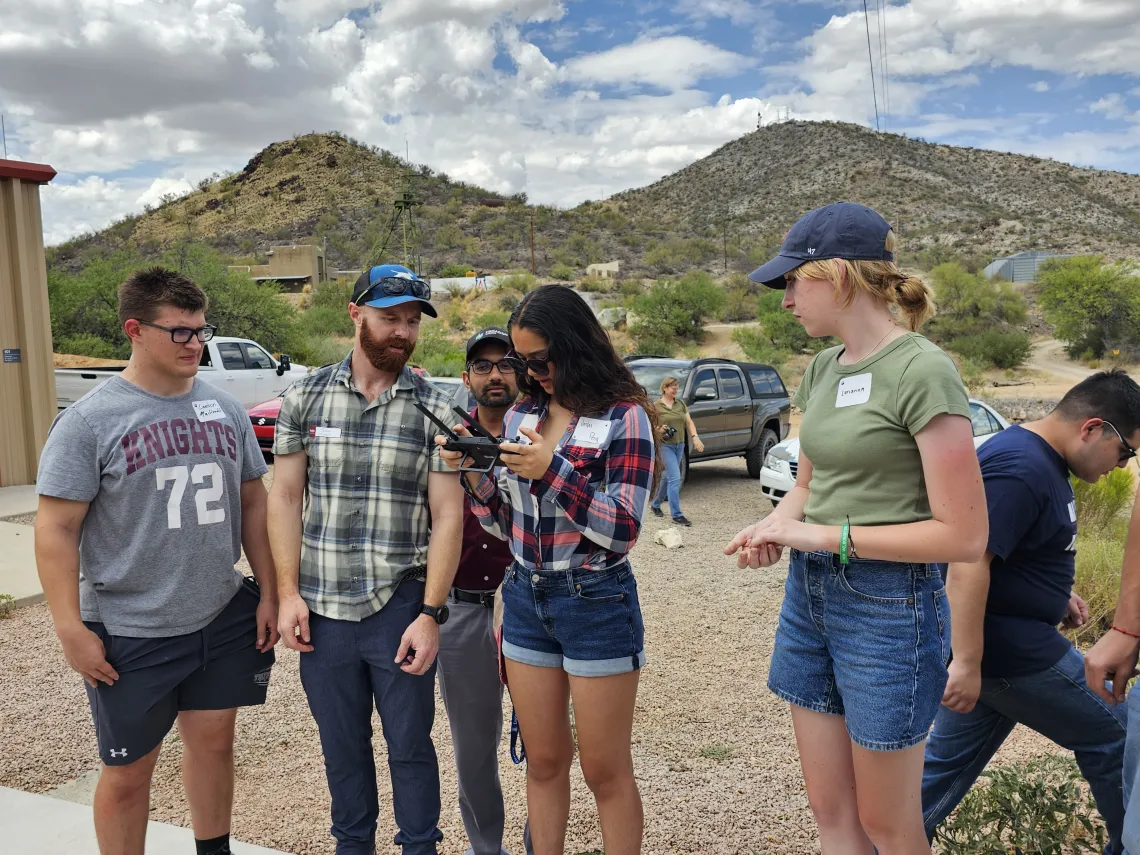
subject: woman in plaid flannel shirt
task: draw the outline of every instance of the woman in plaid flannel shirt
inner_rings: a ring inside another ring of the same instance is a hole
[[[640,853],[644,819],[630,749],[634,706],[640,669],[646,662],[637,587],[628,559],[659,476],[657,420],[644,391],[615,350],[591,310],[576,292],[561,286],[545,286],[529,292],[511,316],[509,326],[517,375],[524,398],[506,416],[503,435],[517,440],[502,444],[504,467],[497,476],[468,473],[464,481],[483,526],[509,542],[514,561],[503,583],[502,655],[528,762],[528,812],[535,853],[562,853],[571,797],[569,774],[574,751],[568,704],[573,698],[579,755],[585,780],[596,797],[606,855]],[[443,458],[458,469],[462,454],[443,450]]]

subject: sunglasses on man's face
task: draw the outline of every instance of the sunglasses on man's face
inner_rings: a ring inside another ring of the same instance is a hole
[[[179,327],[169,327],[150,322],[139,320],[140,325],[148,326],[168,332],[173,342],[179,344],[189,343],[193,338],[197,338],[199,342],[204,343],[210,341],[216,332],[217,327],[209,324],[197,328]]]
[[[520,374],[528,371],[532,374],[538,377],[544,377],[549,375],[550,371],[550,365],[552,361],[549,357],[541,358],[531,358],[525,359],[515,354],[511,354],[503,358],[502,362],[513,366],[515,373]]]
[[[1116,435],[1121,444],[1122,448],[1119,457],[1119,461],[1122,462],[1135,458],[1137,455],[1137,450],[1130,445],[1123,437],[1117,428],[1111,423],[1102,419],[1102,423],[1110,428]]]

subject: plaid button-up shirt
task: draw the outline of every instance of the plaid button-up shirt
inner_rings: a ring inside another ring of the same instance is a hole
[[[425,575],[430,525],[427,491],[428,472],[449,472],[433,441],[438,429],[413,405],[417,398],[447,424],[458,423],[448,398],[427,381],[405,367],[394,385],[370,403],[351,381],[351,353],[342,363],[326,366],[297,381],[285,393],[276,425],[273,453],[285,455],[303,451],[309,456],[299,575],[299,593],[313,612],[334,619],[358,621],[381,610],[401,580]]]
[[[581,419],[574,417],[555,449],[548,471],[538,481],[518,477],[503,466],[497,480],[485,475],[473,491],[463,480],[473,498],[472,509],[486,529],[509,542],[513,559],[528,570],[602,569],[624,561],[638,539],[654,476],[655,447],[650,423],[643,407],[622,402],[594,418],[594,424],[606,424],[592,438],[577,430]],[[505,417],[503,437],[518,437],[522,425],[540,430],[547,412],[529,400],[518,403]]]

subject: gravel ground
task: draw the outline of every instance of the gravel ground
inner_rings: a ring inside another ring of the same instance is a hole
[[[756,482],[746,477],[742,460],[701,464],[693,469],[681,500],[695,527],[684,531],[686,547],[672,552],[652,542],[663,521],[651,517],[633,557],[645,619],[649,664],[643,673],[634,728],[634,761],[646,807],[645,853],[818,853],[816,833],[803,791],[788,710],[764,687],[787,564],[759,571],[741,571],[719,551],[735,532],[769,510]],[[241,711],[238,721],[234,837],[301,855],[332,852],[328,800],[317,733],[299,681],[296,654],[279,646],[267,706]],[[0,626],[0,695],[0,729],[7,743],[0,755],[0,785],[42,793],[99,766],[82,685],[62,658],[45,605],[24,608]],[[189,815],[179,777],[180,744],[171,734],[159,761],[153,793],[152,819],[189,826]],[[442,853],[462,853],[467,845],[456,803],[450,736],[440,703],[434,733],[440,760],[444,800]],[[593,800],[574,767],[568,853],[602,849]],[[502,774],[509,819],[507,847],[519,853],[525,800],[525,768],[512,766],[504,739]],[[396,852],[384,744],[378,737],[376,751],[382,807],[378,837],[380,852]],[[1042,753],[1049,743],[1019,727],[1000,755],[1000,760]]]

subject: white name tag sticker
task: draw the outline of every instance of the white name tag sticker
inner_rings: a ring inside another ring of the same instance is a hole
[[[216,398],[207,400],[193,401],[192,404],[195,411],[200,422],[206,422],[224,419],[227,417]]]
[[[840,408],[865,404],[869,401],[872,382],[872,373],[867,373],[854,376],[841,378],[838,387],[835,407]]]
[[[1071,522],[1076,522],[1077,518],[1075,502],[1069,502],[1068,507],[1069,517]]]
[[[521,428],[526,428],[532,431],[537,431],[539,417],[537,413],[527,413],[521,421],[518,436],[518,443],[521,445],[527,445],[532,444],[530,439],[522,433]]]
[[[342,429],[339,427],[325,426],[311,426],[309,432],[310,437],[323,438],[338,438],[342,436]]]
[[[600,448],[608,436],[611,425],[610,420],[605,420],[586,418],[580,418],[571,439],[570,444],[582,448]]]

